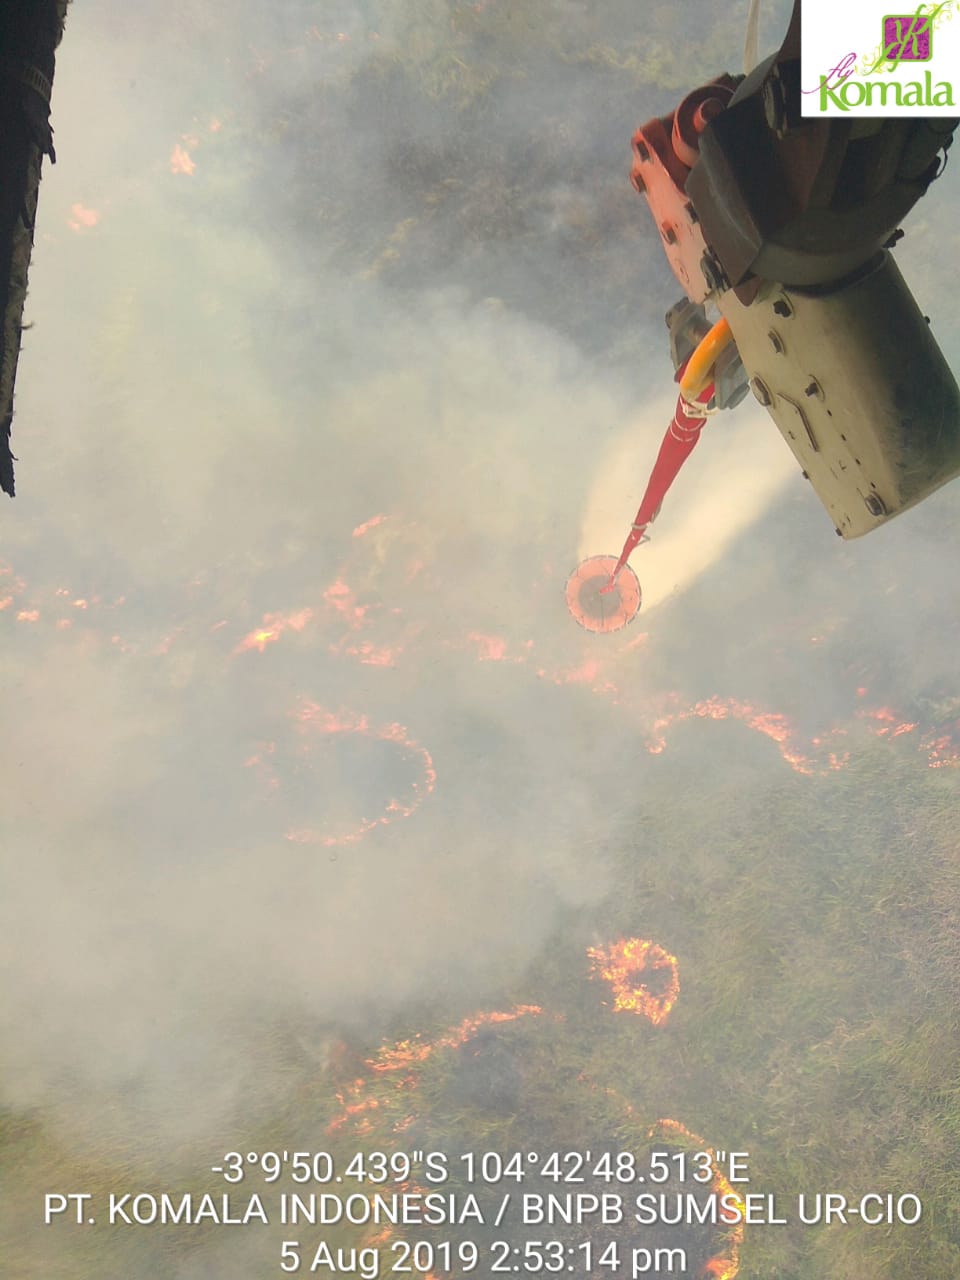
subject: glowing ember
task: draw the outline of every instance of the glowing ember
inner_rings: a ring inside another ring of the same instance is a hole
[[[611,590],[606,590],[618,560],[613,556],[595,556],[582,562],[568,579],[566,587],[566,600],[569,611],[577,622],[588,631],[606,634],[619,630],[630,622],[638,613],[641,602],[641,589],[635,573],[628,565],[621,570]]]
[[[336,714],[305,700],[293,716],[302,739],[301,754],[308,755],[312,749],[311,738],[316,736],[357,735],[381,742],[394,744],[410,755],[419,757],[421,764],[421,777],[410,785],[410,794],[406,799],[392,798],[386,804],[381,814],[373,818],[364,817],[353,829],[337,834],[326,834],[313,828],[295,828],[287,832],[287,839],[294,842],[330,847],[355,843],[376,828],[412,815],[435,786],[436,774],[430,753],[411,737],[403,726],[395,722],[375,728],[366,716],[346,713]],[[245,763],[250,767],[259,767],[265,772],[268,789],[275,791],[280,790],[280,781],[276,772],[276,743],[271,743]]]
[[[675,1004],[679,993],[678,967],[676,958],[652,941],[631,938],[613,944],[605,948],[590,948],[587,953],[593,963],[594,972],[610,985],[614,997],[613,1012],[632,1012],[647,1018],[654,1026],[665,1022]],[[645,982],[637,981],[637,975],[645,972],[666,975],[666,980],[658,984],[662,989],[658,995]]]

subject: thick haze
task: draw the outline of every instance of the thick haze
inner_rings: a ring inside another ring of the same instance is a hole
[[[690,77],[737,67],[746,4],[703,8],[702,44],[683,57],[691,6],[554,3],[514,9],[522,76],[503,71],[504,30],[480,31],[466,71],[442,50],[454,20],[483,24],[502,0],[203,5],[77,0],[69,15],[53,93],[58,163],[44,173],[14,427],[19,496],[0,511],[14,602],[1,612],[3,697],[0,1087],[5,1106],[52,1117],[70,1133],[140,1149],[207,1135],[272,1093],[291,1027],[320,1067],[342,1027],[379,1034],[414,1000],[464,1009],[521,989],[525,965],[571,915],[600,933],[611,882],[605,851],[644,839],[637,805],[652,802],[662,761],[646,749],[656,715],[707,697],[734,698],[793,718],[800,743],[852,717],[859,685],[907,713],[955,694],[956,560],[960,486],[854,545],[841,544],[771,422],[751,404],[713,421],[634,563],[645,589],[645,612],[620,637],[587,637],[564,612],[563,580],[583,555],[619,551],[673,405],[663,313],[677,296],[646,209],[627,182],[631,131],[675,102]],[[909,221],[898,260],[955,369],[960,366],[960,309],[937,263],[954,259],[957,170],[951,167]],[[698,725],[670,767],[758,788],[788,767],[771,742],[741,730],[742,774]],[[655,37],[627,98],[602,58],[646,11]],[[397,68],[420,63],[439,85],[435,98],[404,96]],[[305,611],[274,641],[242,650],[264,616]],[[767,5],[761,45],[772,46],[790,5]],[[304,727],[293,718],[308,703],[324,709]],[[465,79],[444,97],[444,75]]]

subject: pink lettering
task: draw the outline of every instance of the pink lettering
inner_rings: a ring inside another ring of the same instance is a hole
[[[857,60],[856,52],[850,52],[833,68],[826,75],[826,85],[827,89],[834,88],[852,74]],[[821,85],[818,84],[815,88],[800,91],[804,93],[814,93],[820,91]],[[836,84],[831,84],[832,77],[837,77]]]

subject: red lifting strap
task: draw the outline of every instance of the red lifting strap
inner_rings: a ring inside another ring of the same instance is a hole
[[[665,433],[649,482],[607,589],[612,588],[619,573],[643,537],[647,527],[655,518],[665,496],[681,468],[699,439],[701,430],[708,416],[704,407],[714,395],[714,384],[710,383],[691,404],[681,395],[678,399],[674,416]],[[701,413],[695,412],[699,407],[705,410]]]

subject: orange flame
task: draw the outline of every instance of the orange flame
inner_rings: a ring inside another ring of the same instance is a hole
[[[671,694],[663,713],[653,715],[610,676],[616,660],[647,637],[639,635],[601,659],[587,646],[579,659],[566,665],[545,665],[532,640],[516,641],[480,630],[457,632],[439,644],[446,649],[473,651],[476,661],[528,665],[536,678],[561,686],[579,686],[638,717],[649,730],[648,752],[658,755],[667,749],[667,732],[673,725],[693,719],[735,720],[774,743],[783,761],[800,774],[815,776],[846,768],[852,757],[847,728],[835,725],[818,735],[804,740],[785,714],[762,709],[738,699],[713,696],[690,704]],[[428,630],[424,621],[405,622],[398,638],[398,621],[404,608],[380,601],[379,575],[389,557],[396,560],[396,538],[414,526],[400,526],[382,511],[353,528],[353,539],[363,543],[366,560],[363,602],[343,569],[322,593],[327,623],[340,624],[341,636],[328,644],[332,653],[351,657],[368,667],[393,668]],[[886,706],[863,706],[870,690],[861,684],[854,691],[860,705],[853,714],[864,728],[887,740],[910,737],[932,768],[960,767],[960,722],[927,730]],[[346,836],[322,838],[312,831],[289,831],[290,840],[328,844],[360,839],[369,830],[411,813],[436,783],[430,755],[404,732],[391,740],[421,755],[424,772],[409,801],[391,800],[382,814]],[[0,597],[0,609],[21,624],[35,624],[44,619],[60,634],[73,631],[71,618],[28,596],[25,582],[7,565],[0,565],[0,581],[6,589]],[[324,622],[324,609],[307,605],[288,612],[265,614],[260,626],[239,641],[232,652],[262,651],[285,636]],[[415,556],[407,565],[393,565],[389,576],[400,585],[424,574],[423,560]],[[343,725],[339,731],[379,734],[367,723]],[[110,641],[124,653],[143,651],[114,634]],[[192,135],[183,134],[176,150],[193,163],[186,148],[194,143]],[[161,655],[171,647],[173,636],[146,651]],[[89,603],[82,597],[71,600],[73,617]],[[64,587],[55,591],[61,608],[70,594]]]
[[[62,586],[54,588],[41,597],[28,593],[27,584],[23,578],[15,575],[10,567],[0,564],[0,582],[6,590],[0,598],[0,613],[8,611],[11,618],[20,623],[36,624],[42,621],[47,623],[56,631],[60,633],[74,629],[74,619],[80,611],[94,615],[84,620],[88,625],[82,633],[86,639],[97,634],[96,627],[103,617],[103,610],[115,608],[124,603],[124,597],[118,597],[110,601],[104,601],[97,595],[87,598],[74,595],[70,589]],[[64,617],[62,611],[68,603],[74,612],[74,617]]]
[[[676,723],[695,718],[718,720],[736,719],[774,742],[785,762],[799,773],[811,775],[815,772],[810,760],[791,743],[793,731],[786,716],[779,713],[764,712],[740,700],[710,697],[659,718],[653,725],[654,738],[648,748],[651,754],[661,754],[666,746],[663,730]]]
[[[293,842],[330,847],[355,843],[371,831],[399,819],[410,817],[419,807],[425,797],[433,791],[436,783],[436,772],[431,755],[424,747],[411,737],[405,727],[395,722],[374,728],[367,716],[348,713],[335,713],[305,699],[293,715],[298,730],[304,738],[311,734],[326,736],[341,734],[356,734],[375,740],[395,744],[405,751],[421,758],[421,778],[411,783],[411,797],[403,801],[394,797],[387,802],[382,813],[374,818],[363,818],[353,830],[337,835],[325,835],[312,828],[293,829],[287,832],[287,839]],[[276,756],[276,743],[264,744],[262,752],[252,756],[245,762],[247,767],[259,767],[264,771],[268,788],[275,791],[281,787],[273,760]]]
[[[477,660],[481,662],[501,662],[506,661],[507,641],[502,637],[487,635],[475,632],[471,632],[466,636],[466,640],[477,647]],[[523,657],[513,657],[508,661],[517,662],[523,662]]]
[[[881,725],[875,731],[877,736],[897,737],[917,729],[918,725],[914,723],[904,722],[898,723],[899,718],[893,710],[887,707],[858,710],[857,717],[864,720],[872,720],[877,722]]]
[[[341,1107],[340,1113],[327,1125],[327,1133],[336,1133],[353,1121],[353,1133],[359,1136],[370,1132],[374,1126],[369,1113],[381,1109],[380,1100],[367,1092],[374,1078],[389,1073],[402,1073],[396,1085],[399,1090],[414,1090],[417,1085],[416,1075],[411,1074],[412,1069],[423,1063],[437,1050],[461,1048],[484,1027],[515,1021],[523,1017],[540,1016],[544,1010],[535,1005],[516,1005],[513,1009],[476,1014],[465,1019],[453,1029],[431,1042],[417,1037],[382,1045],[375,1056],[365,1061],[374,1076],[356,1078],[341,1092],[335,1095]],[[393,1132],[402,1132],[413,1123],[415,1116],[410,1113],[393,1124]]]
[[[362,664],[383,667],[394,667],[403,648],[393,648],[376,644],[368,639],[343,648],[342,652],[350,656],[356,657]]]
[[[234,649],[235,655],[255,649],[262,653],[268,644],[277,641],[285,630],[302,631],[313,618],[313,610],[307,607],[288,614],[264,614],[261,627],[247,635]]]
[[[195,172],[196,164],[187,150],[178,143],[173,147],[169,162],[170,172],[174,174],[191,175]]]
[[[587,953],[593,964],[593,972],[609,984],[614,995],[613,1012],[632,1012],[647,1018],[654,1025],[661,1025],[670,1014],[679,994],[678,960],[653,941],[631,938],[612,944],[606,948],[589,948]],[[646,971],[667,971],[669,975],[664,990],[657,996],[645,983],[636,981],[636,975]]]
[[[367,608],[357,604],[356,596],[352,588],[341,578],[339,578],[323,592],[323,599],[337,611],[353,629],[363,624],[367,613]]]
[[[71,216],[68,220],[68,225],[70,229],[78,233],[96,226],[99,222],[101,216],[97,210],[85,207],[82,203],[77,202],[72,205],[70,210]]]
[[[467,1018],[431,1042],[418,1037],[382,1045],[377,1054],[365,1062],[372,1075],[357,1077],[336,1096],[341,1112],[327,1125],[330,1133],[339,1132],[352,1122],[354,1135],[370,1135],[374,1128],[373,1113],[382,1110],[381,1100],[369,1091],[376,1076],[396,1072],[398,1090],[415,1091],[418,1084],[416,1069],[438,1050],[462,1048],[483,1028],[529,1016],[543,1016],[543,1009],[536,1005],[516,1005],[513,1009],[478,1014]],[[619,994],[624,978],[648,968],[666,968],[671,972],[671,1008],[679,990],[676,980],[676,961],[654,942],[628,938],[605,948],[590,948],[587,954]],[[717,1166],[715,1150],[678,1121],[663,1118],[647,1130],[647,1137],[710,1153],[712,1176],[711,1191],[719,1197],[732,1196],[742,1206],[743,1202]],[[744,1233],[743,1223],[733,1221],[732,1211],[720,1212],[724,1227],[719,1250],[708,1259],[701,1274],[717,1280],[734,1280],[739,1270],[739,1255]],[[417,1119],[414,1111],[393,1123],[392,1132],[401,1134]],[[661,1022],[669,1010],[661,996],[651,1020]],[[640,999],[616,1007],[633,1008],[650,1015]],[[389,1227],[376,1238],[382,1243],[392,1236]],[[626,988],[631,998],[637,993],[637,987]],[[627,1114],[633,1115],[633,1108],[625,1103]],[[580,1076],[592,1089],[597,1086]]]
[[[373,1071],[382,1073],[403,1070],[423,1062],[436,1050],[460,1048],[476,1035],[479,1030],[485,1027],[512,1021],[525,1016],[537,1016],[543,1013],[542,1007],[534,1005],[518,1005],[508,1011],[494,1011],[466,1018],[455,1029],[431,1043],[417,1038],[401,1041],[388,1048],[382,1048],[376,1058],[368,1060],[367,1064]]]
[[[730,1196],[735,1197],[743,1212],[744,1206],[742,1198],[733,1188],[716,1163],[714,1147],[708,1146],[702,1138],[693,1133],[680,1122],[665,1118],[660,1120],[648,1130],[648,1137],[672,1142],[683,1148],[704,1151],[710,1153],[713,1176],[710,1190],[719,1197]],[[732,1212],[726,1217],[721,1211],[721,1217],[730,1225],[725,1235],[724,1247],[704,1264],[701,1275],[713,1277],[717,1280],[734,1280],[740,1269],[740,1250],[744,1236],[744,1224],[742,1220],[734,1222]]]
[[[383,523],[388,518],[383,512],[372,517],[355,528],[352,533],[353,538],[358,538],[362,537],[371,529]]]

